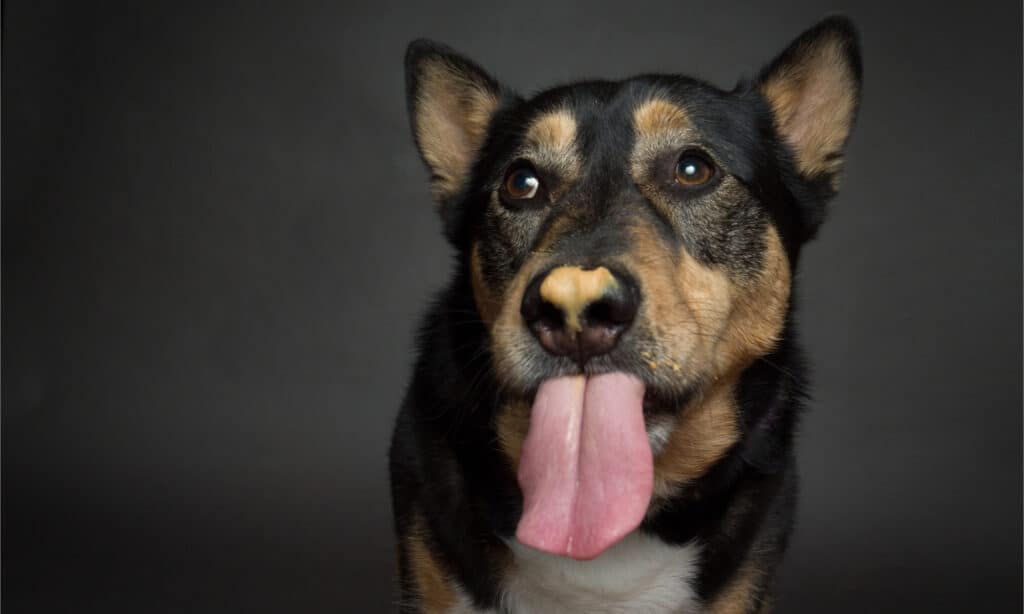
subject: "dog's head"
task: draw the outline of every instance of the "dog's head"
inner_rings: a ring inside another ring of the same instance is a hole
[[[475,64],[442,45],[419,41],[409,47],[406,62],[409,107],[416,142],[428,167],[447,236],[460,253],[479,316],[486,326],[494,371],[507,402],[494,418],[506,453],[518,465],[544,382],[568,380],[590,381],[612,373],[641,390],[645,426],[654,457],[654,493],[665,493],[705,471],[740,435],[730,384],[754,361],[772,351],[786,327],[794,267],[802,244],[815,235],[839,178],[843,152],[859,102],[860,64],[854,32],[847,21],[833,17],[803,34],[756,78],[727,92],[686,76],[646,75],[618,82],[592,81],[555,88],[524,99],[501,85]],[[688,416],[685,409],[698,396],[711,409]],[[554,392],[552,398],[574,397],[569,388]]]

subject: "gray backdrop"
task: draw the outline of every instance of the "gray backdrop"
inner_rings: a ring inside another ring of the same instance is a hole
[[[455,4],[219,5],[5,2],[3,18],[3,602],[5,612],[389,611],[393,558],[385,458],[389,432],[410,369],[415,320],[452,267],[407,128],[401,60],[406,42],[419,35],[447,41],[523,92],[586,76],[616,78],[643,71],[688,72],[727,87],[768,60],[802,30],[829,12],[847,12],[861,28],[866,77],[862,113],[850,147],[847,182],[822,233],[803,261],[801,323],[815,373],[814,404],[800,435],[802,502],[795,541],[782,572],[781,612],[1019,612],[1021,608],[1021,6],[1019,2],[908,3],[546,2],[492,5],[468,0]]]

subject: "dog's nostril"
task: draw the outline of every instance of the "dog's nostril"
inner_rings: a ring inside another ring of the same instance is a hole
[[[637,302],[633,297],[630,289],[619,286],[607,293],[598,300],[588,305],[585,310],[584,315],[585,320],[592,326],[599,326],[616,327],[629,324],[635,317],[637,309]]]
[[[546,328],[553,329],[563,328],[564,324],[564,317],[561,311],[554,305],[542,300],[539,313],[535,323]]]
[[[522,305],[521,312],[526,323],[532,327],[537,326],[552,329],[564,327],[564,316],[562,311],[555,305],[541,298],[538,292],[534,292],[525,297]]]
[[[551,354],[562,356],[574,356],[582,367],[589,358],[610,352],[636,316],[639,300],[635,285],[624,275],[614,275],[604,267],[586,271],[578,267],[559,267],[546,274],[540,275],[529,284],[523,298],[521,310],[524,320],[541,345]]]

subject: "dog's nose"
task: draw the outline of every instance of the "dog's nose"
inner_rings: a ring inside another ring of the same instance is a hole
[[[603,266],[588,270],[575,266],[560,266],[533,279],[525,291],[520,311],[528,326],[540,343],[549,353],[560,356],[572,356],[582,367],[590,358],[610,352],[635,317],[639,303],[639,292],[633,282],[626,275],[616,275]]]

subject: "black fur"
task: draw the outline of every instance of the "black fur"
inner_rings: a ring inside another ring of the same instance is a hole
[[[460,193],[440,203],[445,233],[459,255],[452,280],[429,310],[420,329],[415,370],[393,433],[390,460],[396,532],[407,537],[415,517],[425,524],[427,547],[480,608],[496,607],[501,578],[510,553],[501,539],[513,536],[523,505],[515,474],[499,451],[494,417],[501,404],[501,390],[529,395],[531,385],[498,381],[493,365],[489,333],[480,317],[472,290],[470,249],[474,239],[485,238],[481,267],[488,283],[498,287],[508,283],[552,221],[537,219],[533,239],[525,244],[511,234],[493,196],[531,118],[556,106],[569,106],[578,119],[581,148],[588,152],[582,181],[562,198],[580,230],[562,239],[557,249],[581,262],[600,261],[630,247],[621,230],[639,215],[659,227],[666,241],[678,242],[697,260],[744,275],[760,267],[760,237],[769,223],[777,229],[792,267],[796,268],[802,246],[816,233],[834,191],[829,177],[803,177],[793,164],[794,157],[775,130],[770,106],[757,89],[759,82],[792,60],[796,48],[826,32],[840,35],[859,84],[861,72],[855,33],[847,20],[832,17],[807,32],[752,81],[745,81],[728,93],[688,77],[647,75],[621,82],[588,82],[555,88],[526,101],[504,88],[475,65],[446,47],[421,40],[410,45],[406,58],[410,110],[419,91],[418,70],[423,59],[440,57],[500,100],[488,136]],[[805,395],[805,367],[798,347],[792,297],[781,341],[772,352],[745,370],[736,392],[743,436],[724,458],[640,526],[668,543],[683,544],[697,537],[705,547],[695,589],[703,600],[715,597],[748,559],[766,572],[758,598],[770,594],[772,570],[782,556],[792,525],[797,488],[792,440]],[[680,192],[670,197],[681,203],[670,217],[642,205],[644,200],[622,165],[634,139],[625,117],[653,91],[676,102],[692,116],[707,148],[724,169],[744,187],[745,205],[723,209],[708,197]],[[417,612],[407,551],[399,549],[404,611]],[[536,378],[575,368],[538,354]],[[634,366],[630,363],[596,362],[592,372]],[[667,390],[677,399],[696,392],[699,382],[684,390]]]

